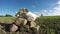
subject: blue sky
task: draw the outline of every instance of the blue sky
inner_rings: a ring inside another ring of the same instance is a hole
[[[19,12],[19,9],[24,8],[26,8],[30,11],[38,15],[42,14],[46,16],[49,15],[47,16],[54,15],[60,15],[60,9],[59,11],[60,7],[60,0],[0,0],[0,15],[10,14],[14,16],[15,15],[18,10]]]

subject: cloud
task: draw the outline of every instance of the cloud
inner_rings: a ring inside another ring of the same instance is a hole
[[[60,15],[60,6],[57,6],[52,9],[50,10],[42,10],[34,12],[36,14],[39,16],[42,14],[45,16],[49,16]]]
[[[40,12],[31,12],[37,15],[38,16],[42,15],[41,14]]]
[[[49,16],[60,15],[60,0],[56,3],[58,3],[58,5],[49,10],[45,10],[43,9],[36,12],[33,12],[36,14],[40,16],[42,14],[45,16]]]
[[[38,11],[32,12],[39,16],[42,14],[45,16],[47,16],[47,12],[49,11],[46,10],[42,10]]]
[[[58,4],[60,4],[60,0],[58,2]]]
[[[53,8],[54,9],[60,11],[60,5]]]

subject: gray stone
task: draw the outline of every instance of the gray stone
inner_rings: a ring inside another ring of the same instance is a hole
[[[14,24],[10,26],[10,31],[13,32],[14,32],[19,28]]]
[[[16,25],[20,26],[20,24],[26,25],[27,21],[26,19],[22,18],[17,18],[15,22]]]

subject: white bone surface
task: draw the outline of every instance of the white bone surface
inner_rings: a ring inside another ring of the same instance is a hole
[[[38,17],[40,17],[35,14],[31,12],[28,12],[26,15],[28,16],[28,20],[31,21],[35,21],[36,18]]]

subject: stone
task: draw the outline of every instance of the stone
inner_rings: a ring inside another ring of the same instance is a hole
[[[10,32],[14,32],[19,28],[14,24],[10,26]]]
[[[23,14],[21,13],[25,13],[25,15],[28,11],[28,10],[24,8],[20,10],[18,10],[20,11],[16,13],[16,16],[19,17]]]
[[[30,22],[31,26],[29,27],[36,27],[36,23],[32,21]]]
[[[35,28],[37,24],[33,21],[28,21],[26,25],[27,25],[32,28],[33,26]]]
[[[35,28],[37,29],[38,32],[40,27],[38,24]]]
[[[26,19],[22,18],[17,18],[15,22],[16,25],[20,26],[20,24],[26,25],[27,21]]]

